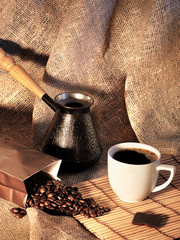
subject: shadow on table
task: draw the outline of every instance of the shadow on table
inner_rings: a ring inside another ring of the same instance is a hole
[[[161,221],[159,226],[157,227],[160,228],[166,225],[168,221],[169,217],[167,214],[157,214],[161,216]],[[148,212],[148,210],[144,213],[154,215],[154,212],[150,210]]]

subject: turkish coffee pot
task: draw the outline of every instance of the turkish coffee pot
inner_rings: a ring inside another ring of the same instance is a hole
[[[91,97],[83,93],[67,92],[57,95],[54,100],[39,86],[21,66],[17,65],[11,57],[7,56],[5,52],[0,47],[0,65],[3,70],[8,71],[11,76],[25,87],[27,88],[39,98],[43,100],[48,106],[52,108],[55,112],[54,116],[43,139],[40,149],[42,151],[57,158],[62,159],[61,169],[70,170],[81,170],[95,164],[99,159],[102,153],[102,148],[95,130],[90,112],[90,108],[94,103]]]

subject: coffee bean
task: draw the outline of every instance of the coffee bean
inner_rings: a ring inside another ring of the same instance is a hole
[[[83,206],[80,206],[78,210],[80,213],[83,209]]]
[[[70,205],[69,210],[74,211],[74,207],[71,207]]]
[[[43,203],[47,206],[48,206],[52,203],[51,202],[47,200]]]
[[[60,212],[63,213],[67,210],[66,209],[62,207],[59,207]],[[79,213],[79,212],[78,211],[78,213]]]
[[[104,210],[105,212],[109,212],[111,209],[108,207],[107,206]]]
[[[72,213],[73,216],[80,214],[78,213],[80,212],[76,210],[75,209]]]
[[[30,199],[29,201],[29,205],[32,206],[33,202],[33,199]]]
[[[51,203],[51,206],[55,207],[56,209],[57,207],[57,205],[55,203]]]
[[[14,214],[19,213],[19,209],[17,208],[13,208],[9,211]]]
[[[66,205],[71,206],[72,206],[72,203],[68,201],[67,200]]]
[[[22,214],[26,215],[27,213],[25,209],[21,209],[20,212]]]
[[[59,186],[61,184],[59,180],[52,179],[54,180],[51,181],[55,184],[53,185]]]
[[[97,211],[97,216],[102,216],[103,215],[103,211],[102,210],[98,210],[100,211]]]
[[[34,197],[34,201],[39,201],[41,197],[39,196],[41,195],[37,195],[35,196]]]
[[[83,210],[81,210],[80,213],[81,216],[83,216],[87,213]]]
[[[44,193],[48,190],[47,189],[46,187],[41,187],[39,191],[41,192],[39,193]]]
[[[70,211],[68,208],[65,212],[67,216],[68,216],[72,215],[71,211]]]
[[[51,206],[50,205],[49,209],[54,211],[55,209],[55,207]]]
[[[74,201],[74,197],[71,195],[69,195],[68,198],[70,201]]]
[[[38,205],[42,208],[46,207],[44,206],[46,205],[42,202]]]
[[[15,217],[19,219],[23,217],[24,217],[24,215],[19,213],[15,214],[14,213],[14,217]]]
[[[42,195],[40,199],[40,202],[45,202],[47,198],[46,195]]]
[[[54,193],[48,193],[47,196],[49,198],[54,197]]]
[[[95,208],[96,207],[96,203],[94,202],[92,202],[91,205],[91,207]]]
[[[85,218],[89,218],[90,216],[87,212],[84,216]]]
[[[63,203],[63,201],[57,200],[55,200],[55,204],[60,205],[64,204]]]
[[[62,207],[65,208],[68,206],[65,204],[63,204]]]
[[[80,205],[82,205],[86,202],[82,199],[80,199],[79,202]]]
[[[87,213],[89,213],[89,208],[88,207],[84,207],[84,211]]]
[[[52,202],[53,202],[57,199],[54,197],[49,197],[48,200]]]
[[[91,210],[90,208],[89,213],[91,217],[96,217],[96,214],[94,210],[92,208]]]
[[[27,214],[26,210],[19,208],[12,208],[10,211],[14,217],[18,218],[18,219],[23,217]]]

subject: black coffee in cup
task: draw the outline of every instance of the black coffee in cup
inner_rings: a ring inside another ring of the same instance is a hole
[[[137,165],[148,164],[152,162],[157,160],[158,158],[158,156],[154,153],[150,151],[141,149],[124,149],[116,152],[113,156],[114,159],[120,162]]]

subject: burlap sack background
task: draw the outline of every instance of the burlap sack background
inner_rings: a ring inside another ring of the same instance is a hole
[[[180,150],[180,113],[179,108],[180,104],[179,93],[180,86],[179,75],[179,16],[180,4],[178,0],[172,1],[165,0],[133,1],[88,0],[65,1],[1,0],[0,7],[1,26],[0,31],[0,45],[7,53],[11,54],[20,65],[26,69],[30,74],[47,92],[52,98],[63,91],[81,91],[94,97],[95,103],[91,110],[99,137],[104,150],[102,157],[97,165],[80,174],[61,174],[61,179],[68,183],[76,182],[106,174],[106,151],[112,144],[123,141],[134,141],[138,140],[152,145],[160,149],[162,153],[175,154]],[[1,119],[0,136],[5,138],[12,139],[37,149],[54,114],[52,110],[27,90],[0,69],[0,86],[1,92],[0,107]],[[46,224],[41,224],[40,215],[44,218],[44,214],[34,209],[29,209],[26,217],[20,220],[22,224],[11,222],[11,217],[8,211],[10,204],[0,200],[1,215],[6,216],[9,224],[0,215],[0,233],[1,239],[21,239],[21,230],[25,239],[47,239],[50,233],[47,229],[47,224],[53,231],[53,226],[58,226],[53,234],[55,239],[80,239],[77,232],[77,223],[71,218],[63,229],[65,233],[61,234],[62,222],[56,219],[54,224],[49,216],[46,220]],[[94,239],[92,235],[79,226],[84,235],[81,239]],[[36,223],[39,228],[33,228]],[[8,232],[14,232],[10,236]]]
[[[0,4],[1,25],[0,30],[0,47],[4,49],[9,54],[14,57],[15,61],[23,67],[32,77],[37,83],[41,83],[46,65],[51,49],[59,31],[59,26],[68,8],[70,1],[25,1],[9,0],[11,1],[2,0]],[[1,136],[11,139],[15,139],[19,142],[22,142],[31,146],[33,145],[32,138],[32,113],[34,105],[35,96],[0,69],[1,83],[1,109],[0,107],[1,115]]]

